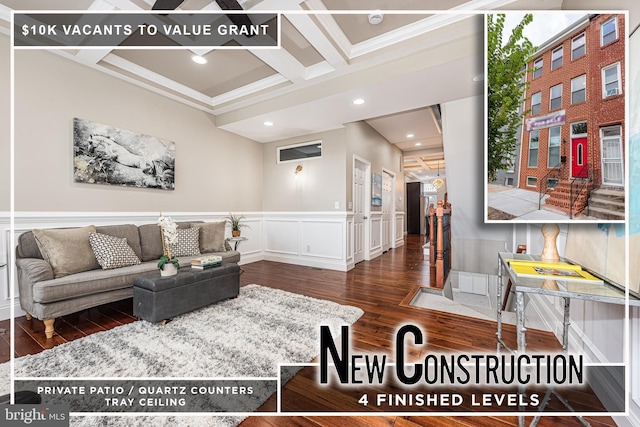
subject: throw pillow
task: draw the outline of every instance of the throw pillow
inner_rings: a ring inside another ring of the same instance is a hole
[[[219,221],[217,222],[212,222],[200,224],[197,225],[200,230],[199,239],[200,237],[200,249],[201,253],[220,252],[226,251],[225,244],[225,239],[226,221]]]
[[[132,247],[128,244],[126,239],[99,233],[91,233],[89,236],[89,241],[94,254],[99,264],[104,270],[140,264],[141,262]]]
[[[51,265],[55,278],[63,277],[72,274],[99,268],[100,267],[94,255],[89,242],[89,234],[96,231],[94,226],[87,226],[87,227],[63,229],[34,229],[33,232],[37,245],[45,260]]]
[[[183,256],[192,256],[201,255],[199,248],[199,228],[190,228],[186,229],[177,229],[177,242],[170,245],[172,256],[178,257]]]

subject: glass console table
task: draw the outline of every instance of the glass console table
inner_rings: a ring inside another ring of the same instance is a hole
[[[563,353],[568,351],[570,318],[570,303],[571,299],[585,300],[604,303],[625,305],[627,301],[624,288],[593,272],[588,271],[605,283],[591,283],[562,280],[552,280],[540,278],[519,277],[511,267],[507,260],[518,260],[537,261],[541,260],[539,255],[522,254],[499,252],[498,257],[497,318],[497,348],[498,354],[504,346],[506,350],[523,355],[526,351],[525,302],[525,294],[536,294],[554,296],[563,298],[564,306],[562,344]],[[517,349],[510,349],[503,340],[502,333],[502,289],[505,279],[511,280],[511,289],[515,296],[516,316]],[[570,409],[568,402],[550,388],[540,409],[541,411],[552,392]],[[640,306],[640,299],[629,294],[629,306]],[[524,416],[520,416],[518,426],[524,426]],[[590,426],[588,422],[581,417],[576,417],[586,426]],[[562,259],[559,261],[575,264],[569,260]],[[536,425],[538,416],[531,425]]]

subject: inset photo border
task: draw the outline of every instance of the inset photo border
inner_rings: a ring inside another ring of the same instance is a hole
[[[626,118],[629,114],[628,60],[629,56],[628,11],[534,11],[489,13],[485,14],[485,109],[486,113],[485,146],[485,223],[624,223],[628,213],[629,187],[629,132]]]

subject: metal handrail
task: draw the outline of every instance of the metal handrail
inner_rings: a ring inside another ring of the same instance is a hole
[[[542,179],[543,183],[540,184],[539,197],[539,205],[538,210],[541,210],[541,203],[544,196],[548,193],[550,189],[548,188],[547,183],[549,178],[560,178],[560,172],[564,169],[565,163],[559,163],[546,174]]]
[[[570,190],[570,200],[569,209],[570,219],[573,219],[573,209],[574,205],[583,189],[591,182],[593,170],[588,169],[588,164],[585,164],[580,170],[577,174],[577,176],[571,179]],[[573,193],[574,184],[579,178],[582,184],[578,190],[574,200]],[[583,175],[587,170],[586,177],[582,177],[579,175]]]

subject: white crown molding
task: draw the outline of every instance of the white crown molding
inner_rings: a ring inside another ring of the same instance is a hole
[[[279,74],[274,74],[274,75],[257,81],[233,90],[226,92],[223,94],[211,98],[211,103],[214,107],[254,93],[280,84],[289,82],[289,80]],[[216,110],[216,114],[220,114],[220,110]]]
[[[453,24],[475,15],[472,14],[444,13],[442,14],[433,15],[421,20],[357,44],[352,47],[350,58],[355,58],[367,54],[372,53],[376,51],[438,29],[447,25]]]
[[[285,14],[286,17],[297,30],[329,64],[335,68],[342,68],[348,65],[344,57],[335,47],[320,29],[313,22],[310,16],[305,14]]]
[[[191,98],[204,103],[211,104],[211,98],[197,91],[154,72],[125,59],[114,54],[110,54],[103,58],[103,61],[146,79],[154,82]]]
[[[0,19],[6,22],[10,23],[11,21],[11,13],[12,9],[4,5],[0,4]]]
[[[305,72],[305,67],[292,55],[284,49],[275,50],[253,49],[248,49],[252,54],[281,75],[290,81],[294,82],[299,82],[304,80]]]
[[[331,14],[327,13],[320,13],[315,15],[314,15],[317,20],[322,25],[338,47],[347,58],[351,57],[352,44],[344,33]],[[308,0],[306,3],[311,12],[318,11],[328,12],[321,0]]]
[[[306,68],[305,73],[305,80],[310,80],[336,71],[336,68],[330,64],[326,61],[322,61],[322,62],[312,65]]]

